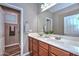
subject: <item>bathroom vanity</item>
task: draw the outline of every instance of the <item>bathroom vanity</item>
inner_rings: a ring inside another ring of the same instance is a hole
[[[78,56],[79,54],[79,42],[78,39],[77,41],[78,37],[73,37],[58,35],[54,35],[54,34],[49,35],[49,37],[40,36],[38,33],[31,33],[28,35],[29,43],[29,51],[31,56]],[[55,36],[56,37],[61,37],[60,40],[56,40]],[[75,40],[73,39],[75,38]],[[54,40],[54,38],[55,38],[55,39]],[[70,38],[70,39],[69,40],[69,38]]]

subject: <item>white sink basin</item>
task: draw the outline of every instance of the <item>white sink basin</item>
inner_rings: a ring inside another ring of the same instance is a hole
[[[41,38],[47,41],[52,42],[63,44],[72,45],[74,46],[75,45],[79,47],[79,42],[67,39],[63,37],[54,35],[50,37],[50,35],[47,35],[43,34],[45,35],[40,36]]]
[[[51,38],[47,37],[49,38],[42,37],[43,39],[50,42],[54,42],[63,44],[72,45],[74,46],[75,45],[79,47],[79,42],[71,40],[66,39],[62,37],[58,39],[57,39],[54,37]]]

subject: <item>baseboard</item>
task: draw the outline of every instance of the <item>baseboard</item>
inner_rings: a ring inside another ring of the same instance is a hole
[[[22,55],[23,56],[29,56],[30,54],[30,52],[28,52]]]
[[[19,43],[15,43],[13,44],[7,45],[4,47],[10,47],[15,45],[19,45]]]

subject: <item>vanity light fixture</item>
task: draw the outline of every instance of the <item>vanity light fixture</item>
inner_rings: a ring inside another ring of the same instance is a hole
[[[57,4],[55,3],[41,3],[41,10],[42,12],[46,10],[55,5]]]

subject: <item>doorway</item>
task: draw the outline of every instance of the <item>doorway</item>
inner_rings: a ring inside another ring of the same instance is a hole
[[[4,27],[5,41],[4,39],[5,43],[5,50],[4,48],[5,52],[4,50],[4,56],[13,56],[20,55],[21,48],[20,47],[20,11],[4,6],[1,6],[4,12]]]

